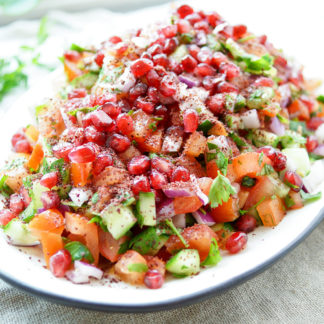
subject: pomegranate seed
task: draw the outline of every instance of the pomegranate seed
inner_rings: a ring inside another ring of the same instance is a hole
[[[95,111],[90,114],[91,116],[91,120],[95,128],[99,131],[106,131],[110,127],[112,123],[112,119],[102,110],[99,110]]]
[[[134,130],[133,119],[128,114],[124,113],[118,116],[116,120],[116,124],[120,132],[125,135],[129,135]]]
[[[80,88],[76,89],[74,89],[70,92],[69,92],[67,97],[68,97],[69,100],[76,98],[82,98],[86,97],[87,93],[86,89]]]
[[[188,20],[181,19],[177,21],[177,25],[178,31],[180,34],[190,33],[191,29],[192,31],[192,27],[190,23],[190,22],[186,21]]]
[[[239,92],[237,88],[237,87],[232,84],[225,81],[221,81],[217,86],[217,92],[222,93],[227,93],[234,92],[238,93]]]
[[[250,215],[246,214],[241,216],[240,216],[238,220],[235,222],[235,226],[237,230],[242,232],[247,233],[251,232],[256,228],[257,224],[256,219]]]
[[[303,182],[301,178],[296,172],[291,171],[287,170],[289,171],[286,171],[283,180],[283,182],[289,186],[293,191],[298,192],[300,191],[303,185]]]
[[[117,102],[117,98],[116,94],[112,94],[108,92],[105,93],[99,96],[92,98],[93,102],[92,101],[92,106],[96,106],[97,105],[102,106],[108,102]]]
[[[201,63],[211,64],[212,57],[212,53],[210,49],[208,47],[204,47],[198,52],[197,57],[198,61]]]
[[[301,95],[299,99],[300,100],[306,105],[310,113],[314,112],[315,110],[316,104],[315,100],[312,99],[305,95]]]
[[[201,63],[199,64],[198,64],[194,71],[195,74],[202,77],[212,75],[214,75],[216,71],[215,70],[213,67],[205,63]]]
[[[288,63],[286,59],[281,56],[277,56],[274,61],[274,65],[278,66],[282,66],[280,67],[284,68],[286,67]],[[266,39],[265,41],[260,40],[260,43],[265,43]]]
[[[276,154],[276,150],[271,146],[266,146],[259,148],[257,151],[257,152],[262,153],[268,157],[269,159],[273,161],[275,158]]]
[[[207,33],[209,32],[209,26],[208,22],[204,21],[199,21],[194,24],[194,29],[197,30],[203,31]]]
[[[161,288],[164,282],[164,278],[163,276],[158,270],[154,269],[152,270],[148,270],[145,275],[144,280],[145,285],[150,289],[157,289]]]
[[[96,128],[92,126],[89,126],[85,128],[85,137],[88,142],[92,142],[102,146],[104,146],[106,142],[107,138],[106,134],[103,132],[99,132]]]
[[[40,178],[40,183],[41,185],[50,189],[55,186],[57,185],[58,181],[58,176],[57,172],[51,172],[42,176],[41,180]]]
[[[69,160],[68,156],[72,149],[73,149],[73,145],[70,143],[66,142],[62,142],[53,146],[53,153],[55,157],[59,159],[62,158],[66,161],[64,162],[68,162]]]
[[[155,108],[154,115],[158,116],[159,117],[163,119],[159,121],[160,126],[161,125],[163,125],[167,122],[168,118],[168,109],[163,105],[159,105],[159,106]]]
[[[308,121],[307,122],[307,127],[312,130],[316,130],[318,127],[324,123],[324,119],[320,117],[313,117]]]
[[[44,191],[46,192],[42,192],[41,197],[42,198],[40,198],[44,208],[47,209],[57,208],[60,204],[60,199],[57,192],[55,191]]]
[[[244,25],[235,25],[237,26],[233,26],[233,29],[232,34],[234,39],[236,40],[242,38],[247,31],[247,27]]]
[[[195,67],[196,68],[198,63],[197,62],[195,58],[194,59],[191,55],[187,55],[182,59],[181,63],[183,67],[184,70],[189,73],[194,71]]]
[[[157,54],[161,54],[163,50],[162,46],[159,44],[155,44],[151,46],[147,49],[147,52],[152,56],[150,57],[157,55]]]
[[[143,155],[139,156],[137,156],[132,159],[128,164],[128,170],[130,174],[135,175],[140,175],[146,172],[150,167],[150,160],[147,156]]]
[[[184,70],[181,63],[176,62],[175,60],[171,60],[168,68],[170,68],[168,69],[178,75],[184,72]]]
[[[109,38],[109,42],[113,44],[116,44],[123,41],[122,40],[120,37],[116,36],[113,36]]]
[[[114,165],[113,164],[113,159],[111,155],[107,152],[102,152],[98,154],[97,158],[94,162],[93,165],[93,169],[92,171],[94,175],[99,175],[106,167]]]
[[[109,103],[105,103],[102,107],[102,111],[106,113],[110,118],[114,119],[118,118],[117,117],[121,112],[121,107],[117,105],[118,104],[111,102],[107,102]]]
[[[187,16],[186,15],[186,20],[188,20],[189,21],[191,25],[193,25],[198,22],[201,21],[202,17],[197,13],[193,13],[191,14]]]
[[[116,152],[120,153],[126,151],[130,146],[130,140],[126,137],[119,134],[113,134],[112,138],[111,136],[110,144],[111,148],[113,148]]]
[[[142,109],[145,113],[149,114],[153,113],[154,109],[154,104],[151,103],[142,98],[138,98],[135,102],[137,108]]]
[[[265,77],[261,77],[259,78],[252,84],[256,87],[273,87],[274,85],[274,83],[272,79],[270,78]]]
[[[86,163],[93,162],[96,158],[96,154],[93,148],[88,145],[82,145],[72,149],[68,155],[69,158],[71,162],[76,163]]]
[[[91,142],[86,143],[84,146],[86,146],[93,150],[94,151],[96,156],[100,153],[101,149],[100,149],[99,145],[95,144],[97,143]]]
[[[29,193],[27,189],[23,186],[22,186],[19,191],[19,194],[22,196],[24,203],[25,208],[27,208],[31,201],[31,196],[30,198]]]
[[[155,157],[151,159],[151,165],[152,169],[154,169],[168,176],[169,177],[171,177],[174,167],[172,163],[165,159],[160,157]]]
[[[159,95],[158,90],[154,87],[149,87],[147,93],[147,95],[150,101],[155,104],[158,103],[159,99]]]
[[[177,10],[177,12],[180,18],[184,18],[189,15],[193,13],[194,12],[193,8],[188,5],[184,5],[180,6]]]
[[[208,98],[206,104],[209,110],[213,112],[213,113],[217,115],[223,113],[225,109],[225,105],[226,99],[224,95],[222,94],[217,94],[213,96]]]
[[[221,64],[222,63],[226,63],[228,62],[228,58],[224,54],[220,52],[216,52],[215,54],[214,52],[212,59],[211,58],[211,63],[214,67],[219,68]]]
[[[163,96],[168,97],[175,95],[176,91],[176,84],[171,80],[169,76],[164,76],[166,77],[163,77],[160,85],[159,90]]]
[[[273,167],[275,170],[275,171],[279,172],[285,169],[286,167],[287,158],[286,157],[283,153],[279,152],[276,152],[276,154],[272,162],[273,162]]]
[[[25,207],[23,198],[18,194],[12,194],[10,197],[9,203],[9,207],[11,211],[15,214],[18,214],[23,211]]]
[[[177,166],[179,167],[175,168],[172,174],[171,178],[171,182],[177,182],[179,181],[184,182],[188,182],[190,179],[190,175],[189,171],[185,168],[181,166]]]
[[[141,58],[143,59],[138,59],[134,62],[132,63],[131,67],[131,71],[135,77],[139,77],[143,76],[153,68],[153,62],[147,59],[145,59]]]
[[[82,117],[82,126],[85,128],[92,125],[92,123],[91,114],[86,114],[86,115]]]
[[[122,57],[128,49],[128,44],[127,44],[123,42],[119,42],[115,47],[116,55],[118,57]]]
[[[231,254],[235,254],[242,250],[246,246],[248,238],[246,234],[243,232],[239,232],[241,231],[233,233],[228,239],[227,239],[225,247],[227,251]]]
[[[211,93],[213,93],[216,86],[219,82],[220,81],[218,77],[212,76],[205,76],[202,82],[203,87],[207,90],[211,91]]]
[[[163,54],[164,53],[168,55],[172,54],[175,51],[179,44],[179,42],[177,38],[170,38],[166,40],[163,50]]]
[[[198,53],[200,52],[200,48],[195,44],[192,44],[188,46],[188,50],[190,55],[197,60],[198,60]]]
[[[193,133],[198,127],[198,123],[199,117],[197,111],[192,109],[188,109],[184,112],[183,117],[184,128],[185,132],[189,133]]]
[[[146,78],[149,85],[150,86],[154,86],[152,87],[158,88],[160,84],[160,81],[161,79],[158,73],[153,69],[147,73]]]
[[[169,25],[161,29],[161,31],[166,38],[171,38],[177,35],[177,26],[175,25]]]
[[[18,141],[25,140],[26,138],[25,134],[21,133],[17,133],[13,135],[11,141],[13,147],[15,147],[15,145],[16,145]]]
[[[151,190],[149,181],[147,177],[143,175],[139,175],[141,176],[136,176],[133,181],[132,187],[131,187],[134,194],[137,195],[141,192],[150,192],[150,190]]]
[[[149,174],[150,181],[152,188],[157,189],[162,189],[168,182],[167,177],[163,174],[153,169],[151,172],[150,176]]]
[[[307,140],[305,145],[308,152],[312,152],[319,144],[317,138],[315,136],[311,135],[312,136],[307,137]]]
[[[62,249],[60,250],[50,257],[49,262],[49,266],[50,270],[56,278],[57,277],[64,277],[65,273],[66,273],[70,266],[72,261],[70,253],[66,250]]]
[[[163,68],[167,68],[169,64],[169,60],[166,55],[167,54],[158,54],[154,56],[153,55],[153,59],[154,65],[159,65],[165,67]]]
[[[69,61],[74,62],[78,62],[81,58],[81,54],[78,52],[73,50],[69,50],[64,53],[64,58]]]
[[[85,138],[84,129],[80,127],[70,127],[72,128],[65,129],[64,133],[62,134],[64,139],[69,142],[72,143],[77,146],[80,145],[81,145],[85,142]]]
[[[129,94],[129,98],[131,101],[135,101],[139,96],[144,96],[146,94],[147,90],[147,85],[141,82],[139,83],[137,83],[134,87],[130,89]]]
[[[25,139],[17,141],[14,147],[15,152],[20,153],[27,153],[27,154],[32,152],[32,148],[28,140]]]
[[[0,210],[0,225],[3,226],[7,225],[12,219],[16,218],[17,215],[12,212],[11,211],[7,209],[2,209],[4,210]]]
[[[225,75],[226,80],[231,80],[236,77],[240,75],[240,68],[233,63],[226,63],[224,62],[220,64],[219,71],[220,73]]]
[[[218,23],[221,19],[221,17],[215,12],[213,12],[207,15],[207,20],[210,25],[214,28],[216,27]]]
[[[98,51],[96,55],[94,61],[95,59],[96,64],[100,67],[102,67],[104,59],[105,56],[103,52],[99,51]]]

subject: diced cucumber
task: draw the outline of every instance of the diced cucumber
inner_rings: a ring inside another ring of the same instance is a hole
[[[270,103],[271,99],[273,98],[275,94],[273,89],[270,87],[261,87],[257,89],[248,97],[246,104],[250,109],[259,109]]]
[[[281,181],[280,180],[280,179],[273,176],[269,175],[269,179],[274,185],[275,190],[275,194],[281,198],[283,198],[287,195],[290,190],[290,188]]]
[[[139,196],[139,200],[137,202],[136,207],[139,218],[139,222],[141,225],[150,226],[155,226],[157,222],[156,221],[156,211],[155,200],[155,196],[153,192],[140,192]]]
[[[115,205],[111,204],[104,210],[101,216],[103,220],[103,223],[107,226],[108,230],[116,240],[120,238],[127,233],[130,229],[137,221],[137,220],[132,211],[130,207],[128,207],[121,205]]]
[[[262,130],[253,130],[252,137],[253,144],[258,147],[261,147],[269,145],[272,146],[275,142],[277,138],[277,135],[273,134],[273,133]]]
[[[200,259],[198,251],[194,249],[185,249],[180,251],[169,260],[166,264],[166,270],[178,276],[189,276],[198,273],[200,269]]]
[[[50,190],[46,187],[41,185],[40,182],[36,181],[33,185],[33,195],[34,195],[33,199],[34,205],[34,209],[38,209],[43,208],[43,204],[41,200],[41,195],[44,191],[45,192]]]
[[[288,169],[294,170],[302,177],[304,177],[309,174],[310,170],[311,170],[311,166],[308,154],[306,149],[304,148],[286,148],[281,151],[287,156],[287,165]]]
[[[179,47],[169,56],[171,57],[176,61],[179,63],[180,63],[184,56],[185,57],[188,53],[188,51],[186,45],[182,44],[184,45],[177,46]]]
[[[4,227],[4,232],[9,238],[10,242],[14,245],[27,246],[31,246],[39,244],[39,242],[37,238],[31,234],[31,233],[27,225],[17,218],[16,218],[12,220]]]

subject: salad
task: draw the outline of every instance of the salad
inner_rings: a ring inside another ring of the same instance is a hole
[[[239,253],[246,247],[249,233],[259,226],[274,227],[284,218],[289,210],[302,208],[305,203],[321,198],[321,193],[314,193],[323,173],[324,139],[324,96],[315,96],[316,82],[304,80],[302,69],[292,63],[263,36],[253,34],[243,25],[230,25],[216,12],[206,13],[182,4],[173,14],[168,24],[158,24],[134,31],[123,37],[112,36],[97,48],[72,44],[62,57],[67,83],[56,97],[35,108],[35,123],[18,131],[11,139],[13,153],[1,171],[0,180],[3,208],[0,212],[0,225],[10,244],[21,246],[40,246],[48,269],[57,277],[64,277],[76,284],[89,282],[90,278],[102,279],[104,272],[128,283],[155,289],[162,287],[167,273],[179,278],[197,274],[204,268],[218,265],[222,255]]]

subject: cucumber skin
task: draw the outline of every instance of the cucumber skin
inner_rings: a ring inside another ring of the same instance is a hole
[[[166,264],[166,270],[177,276],[188,276],[193,275],[199,272],[200,270],[200,259],[198,251],[194,249],[185,249],[180,251],[172,257],[171,258]]]

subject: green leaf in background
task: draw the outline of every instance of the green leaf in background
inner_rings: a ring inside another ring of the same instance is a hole
[[[39,45],[45,42],[49,35],[48,30],[48,19],[45,15],[41,20],[37,35],[37,41]]]
[[[2,13],[6,15],[20,15],[25,13],[29,11],[39,3],[39,0],[0,0],[0,13]]]

